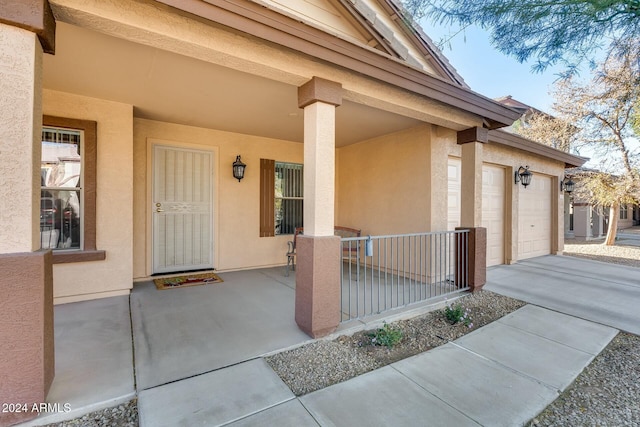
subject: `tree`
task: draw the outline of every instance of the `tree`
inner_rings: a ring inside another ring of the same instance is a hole
[[[640,203],[640,151],[633,145],[638,143],[637,135],[634,129],[640,103],[640,86],[638,82],[640,55],[637,49],[622,46],[615,52],[626,52],[622,54],[611,54],[594,70],[590,79],[586,81],[580,81],[574,76],[557,82],[553,93],[555,101],[554,107],[561,119],[568,123],[574,123],[578,130],[575,147],[579,150],[588,146],[602,161],[600,167],[603,172],[589,172],[582,174],[576,195],[590,201],[593,205],[610,208],[610,220],[605,245],[613,245],[616,235],[620,204]],[[635,39],[625,42],[632,46],[637,46]]]
[[[534,58],[534,70],[541,71],[554,64],[565,64],[570,75],[583,60],[592,61],[595,51],[604,47],[607,40],[636,39],[640,34],[640,0],[559,0],[555,1],[543,0],[402,0],[409,16],[418,21],[424,17],[443,23],[458,24],[463,27],[473,24],[490,31],[491,41],[496,48],[506,54],[515,56],[521,63]]]
[[[579,130],[575,125],[564,119],[556,117],[540,112],[534,112],[531,116],[519,120],[513,125],[515,132],[524,137],[550,146],[559,150],[569,152],[576,144],[576,136]]]

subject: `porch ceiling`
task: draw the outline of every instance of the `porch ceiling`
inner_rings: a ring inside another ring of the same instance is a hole
[[[135,117],[300,142],[303,141],[303,111],[297,107],[297,87],[241,72],[170,52],[142,45],[59,22],[57,28],[55,56],[44,55],[44,88],[134,105]],[[337,109],[336,126],[336,145],[340,147],[418,125],[420,121],[351,102],[346,101]]]

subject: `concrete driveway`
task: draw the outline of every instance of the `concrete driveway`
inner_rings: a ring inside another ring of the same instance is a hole
[[[565,256],[554,256],[550,255],[521,261],[516,264],[493,267],[487,271],[487,282],[485,289],[556,311],[617,328],[640,336],[640,269]]]

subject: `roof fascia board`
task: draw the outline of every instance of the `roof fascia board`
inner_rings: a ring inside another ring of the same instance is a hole
[[[354,18],[367,32],[378,44],[378,46],[392,56],[399,57],[393,49],[385,42],[383,38],[361,14],[357,12],[350,0],[338,0],[338,4],[354,17]]]
[[[483,117],[489,128],[497,128],[512,124],[521,115],[512,109],[467,89],[447,82],[372,48],[358,45],[332,35],[248,0],[155,0],[174,8],[259,38],[297,51],[427,97],[467,112]]]
[[[566,167],[581,167],[588,159],[565,152],[554,148],[525,138],[502,130],[491,130],[489,133],[489,143],[493,143],[522,150],[531,153],[546,157],[555,160],[564,162]]]
[[[432,59],[435,66],[439,71],[448,77],[454,82],[464,87],[468,88],[468,86],[454,68],[432,43],[429,37],[417,26],[411,22],[408,22],[404,12],[398,4],[393,0],[378,0],[381,5],[394,20],[409,38],[413,41],[415,46],[420,50],[423,55]]]

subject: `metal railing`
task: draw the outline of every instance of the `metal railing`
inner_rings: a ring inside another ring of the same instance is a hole
[[[469,237],[469,230],[394,235],[342,238],[341,291],[341,321],[343,322],[379,313],[434,298],[460,292],[469,289],[469,261],[468,257]]]

